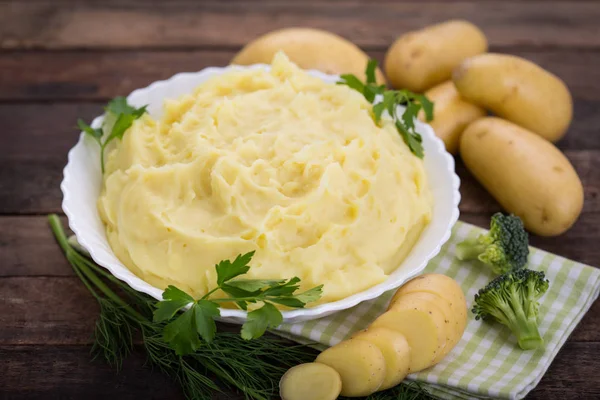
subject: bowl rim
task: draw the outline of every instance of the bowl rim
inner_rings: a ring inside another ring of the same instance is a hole
[[[411,268],[410,272],[402,276],[394,276],[391,272],[387,279],[362,291],[336,301],[320,304],[313,307],[281,311],[284,323],[299,320],[317,319],[335,312],[353,307],[362,302],[376,298],[388,291],[396,288],[421,273],[430,261],[440,252],[441,248],[450,238],[452,229],[459,217],[459,204],[461,197],[459,190],[460,180],[456,173],[454,158],[446,151],[444,143],[428,124],[415,120],[417,129],[428,143],[428,153],[434,153],[441,157],[444,165],[444,172],[450,174],[452,193],[452,212],[445,224],[445,231],[438,243],[429,251],[418,266]],[[85,135],[82,131],[77,142],[69,151],[67,163],[63,170],[63,179],[60,186],[63,194],[62,208],[68,219],[68,224],[81,246],[87,250],[94,261],[134,289],[161,301],[163,291],[151,285],[133,273],[119,260],[118,265],[103,258],[89,241],[84,228],[76,216],[70,193],[73,166],[76,151],[84,145]],[[136,89],[128,95],[127,99],[152,91],[161,86],[169,85],[178,80],[194,77],[199,79],[204,75],[211,76],[234,70],[271,69],[268,64],[256,64],[247,66],[230,65],[225,67],[208,67],[196,72],[180,72],[167,79],[156,81],[143,88]],[[236,322],[246,321],[248,311],[220,307],[221,320]],[[316,70],[306,70],[309,74],[329,83],[339,80],[339,76],[327,74]],[[93,120],[91,126],[98,127],[103,119],[103,114]],[[410,253],[409,252],[394,271],[401,267]],[[423,239],[422,232],[412,249]]]

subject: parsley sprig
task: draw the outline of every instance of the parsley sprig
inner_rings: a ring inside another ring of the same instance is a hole
[[[219,303],[232,302],[242,309],[247,310],[248,304],[263,303],[261,307],[248,313],[247,321],[242,325],[241,336],[245,340],[255,339],[263,335],[267,329],[276,327],[282,323],[282,315],[275,303],[292,308],[303,308],[307,303],[315,301],[321,297],[323,284],[301,293],[295,294],[299,287],[300,278],[295,277],[285,280],[234,279],[249,272],[249,264],[255,252],[238,255],[233,261],[227,260],[222,261],[215,266],[217,277],[217,286],[198,300],[175,286],[168,286],[163,293],[163,301],[159,302],[154,313],[154,323],[169,321],[164,330],[164,340],[180,355],[194,353],[202,344],[200,337],[207,343],[212,343],[216,333],[215,319],[220,316]],[[219,289],[230,297],[216,298],[209,297]],[[176,313],[187,308],[181,315]]]
[[[58,216],[50,215],[49,220],[53,233],[75,273],[100,305],[100,314],[95,328],[92,352],[94,358],[99,358],[118,368],[134,349],[145,351],[148,365],[159,370],[181,386],[186,398],[190,400],[212,398],[215,392],[240,393],[246,399],[265,400],[276,398],[280,378],[291,366],[313,361],[318,353],[309,346],[297,345],[271,334],[267,334],[255,340],[245,340],[238,333],[225,331],[233,328],[222,325],[212,342],[200,347],[196,352],[184,356],[178,355],[164,339],[165,322],[153,323],[153,316],[158,302],[146,294],[138,292],[95,263],[73,237],[68,239]],[[410,400],[431,398],[418,383],[413,382],[371,395],[364,400]]]
[[[101,170],[103,174],[105,170],[105,163],[104,156],[107,145],[115,139],[122,139],[123,135],[136,119],[140,118],[146,111],[147,106],[136,108],[129,105],[125,97],[116,97],[108,103],[105,109],[105,116],[101,128],[93,128],[81,119],[77,121],[79,128],[98,143],[101,149]]]
[[[340,76],[341,80],[336,83],[346,85],[363,94],[369,103],[374,103],[372,110],[376,122],[380,123],[384,112],[387,112],[394,122],[396,128],[406,144],[414,155],[420,158],[424,158],[424,152],[421,135],[416,131],[414,121],[421,109],[424,111],[427,121],[431,121],[433,117],[434,105],[427,97],[421,94],[417,94],[407,90],[386,90],[385,85],[377,85],[375,75],[377,64],[376,60],[372,59],[368,61],[366,69],[366,84],[353,74],[344,74]],[[398,106],[404,106],[404,113],[398,118]],[[377,103],[378,96],[381,96]]]

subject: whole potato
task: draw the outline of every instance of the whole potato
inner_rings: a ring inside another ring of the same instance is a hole
[[[310,28],[288,28],[270,32],[250,42],[232,59],[231,64],[248,65],[259,63],[270,64],[277,51],[283,51],[289,59],[303,69],[314,69],[331,74],[338,74],[351,73],[364,80],[366,66],[369,59],[368,55],[351,42],[335,34],[322,30]],[[385,84],[385,79],[379,67],[376,71],[376,78],[378,83]]]
[[[571,95],[564,82],[554,75],[531,62],[516,56],[497,54],[483,54],[465,60],[453,73],[453,80],[460,94],[468,100],[490,110],[497,115],[524,127],[552,142],[559,140],[565,133],[572,119],[573,108]]]
[[[454,68],[467,58],[487,51],[487,41],[482,31],[470,22],[459,20],[454,20],[431,26],[421,30],[406,33],[398,38],[387,51],[385,58],[385,71],[388,79],[394,88],[407,89],[418,92],[422,92],[450,78]]]
[[[568,160],[554,145],[535,134],[510,122],[494,117],[485,117],[470,124],[463,133],[460,144],[460,152],[465,164],[470,171],[507,211],[520,217],[529,231],[544,236],[552,236],[561,234],[571,227],[578,217],[582,209],[584,196],[582,184],[576,172]]]
[[[443,140],[447,151],[455,155],[458,151],[460,136],[467,125],[479,118],[483,117],[487,114],[486,110],[463,99],[457,91],[452,81],[447,81],[426,91],[425,94],[434,104],[434,119],[427,122],[425,116],[422,110],[419,114],[419,119],[429,124],[434,130],[437,136]]]

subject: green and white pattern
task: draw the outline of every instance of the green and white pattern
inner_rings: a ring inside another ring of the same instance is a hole
[[[439,364],[428,370],[408,376],[408,379],[424,382],[429,391],[435,396],[446,399],[461,398],[465,399],[490,397],[495,398],[521,399],[536,386],[560,349],[599,294],[600,288],[600,270],[536,249],[532,247],[527,268],[544,271],[550,282],[549,289],[541,300],[540,315],[540,331],[545,341],[545,348],[534,351],[521,351],[507,327],[499,324],[476,321],[471,312],[469,322],[462,339],[448,356]],[[354,332],[366,327],[385,310],[392,294],[388,292],[377,299],[359,304],[355,307],[318,320],[278,327],[282,334],[300,341],[312,341],[331,346],[350,336]],[[455,245],[468,237],[474,237],[486,231],[459,221],[454,227],[452,237],[427,267],[425,271],[445,274],[457,280],[462,287],[470,309],[476,292],[494,277],[486,268],[475,263],[461,262],[454,258]]]

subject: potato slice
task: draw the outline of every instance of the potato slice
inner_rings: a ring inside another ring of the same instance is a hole
[[[438,341],[439,347],[433,360],[430,366],[435,364],[441,360],[446,353],[444,352],[450,335],[450,324],[441,308],[437,305],[435,301],[426,301],[422,299],[413,299],[403,300],[401,299],[395,303],[393,309],[414,309],[430,315],[434,322],[436,327],[436,332],[438,336]]]
[[[386,376],[385,358],[377,346],[366,341],[353,339],[349,339],[325,350],[317,357],[316,362],[325,364],[333,368],[340,374],[342,382],[342,388],[341,395],[351,397],[367,396],[377,391],[381,386]]]
[[[390,309],[399,308],[416,308],[441,315],[443,319],[443,324],[441,333],[445,344],[434,360],[434,363],[441,361],[446,354],[452,349],[462,334],[462,331],[458,334],[458,320],[453,314],[448,301],[432,293],[419,292],[405,294],[397,298],[395,302],[390,304]],[[455,337],[459,335],[458,339]]]
[[[291,368],[284,374],[280,381],[280,397],[284,400],[304,400],[308,399],[319,400],[336,400],[340,394],[342,387],[342,383],[340,375],[336,370],[329,366],[321,363],[304,363]]]
[[[385,328],[371,328],[359,332],[353,336],[353,339],[368,341],[378,347],[384,356],[386,368],[386,375],[382,384],[379,390],[384,390],[398,385],[407,375],[410,362],[410,347],[406,339],[401,333]]]
[[[392,299],[392,303],[405,294],[417,292],[425,292],[435,294],[449,301],[453,313],[456,317],[458,322],[457,326],[457,330],[464,331],[467,321],[467,304],[462,289],[454,279],[442,274],[423,274],[411,280],[400,288],[398,290]]]
[[[417,372],[431,366],[439,353],[443,348],[445,344],[445,340],[444,335],[440,333],[443,323],[443,316],[412,308],[393,308],[380,316],[372,323],[371,328],[377,328],[381,327],[396,331],[404,335],[411,349],[411,353],[409,369],[409,373]]]

